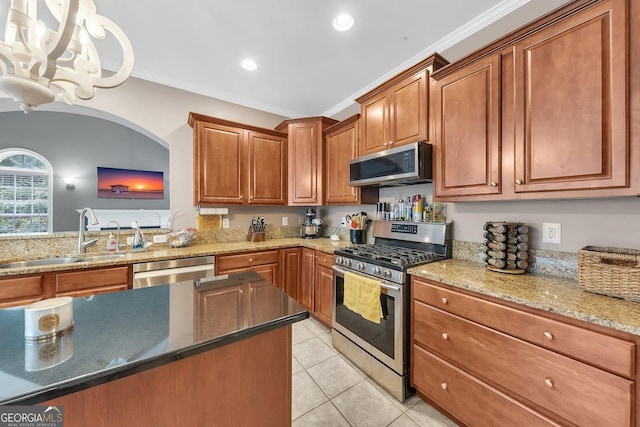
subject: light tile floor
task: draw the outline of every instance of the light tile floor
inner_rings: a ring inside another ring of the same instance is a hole
[[[400,403],[332,347],[330,330],[315,319],[311,318],[293,325],[292,396],[292,418],[294,427],[309,427],[318,426],[325,427],[356,426],[379,427],[415,427],[419,426],[440,427],[455,427],[454,423],[415,395]]]

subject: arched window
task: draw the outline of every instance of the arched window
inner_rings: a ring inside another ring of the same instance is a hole
[[[24,149],[6,149],[0,151],[0,235],[49,233],[52,229],[51,213],[52,207],[52,169],[50,163],[42,156],[32,151]]]

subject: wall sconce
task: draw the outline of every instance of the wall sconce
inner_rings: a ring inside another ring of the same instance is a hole
[[[73,181],[73,178],[67,177],[66,177],[62,179],[64,180],[66,189],[71,190],[75,189],[75,185]]]

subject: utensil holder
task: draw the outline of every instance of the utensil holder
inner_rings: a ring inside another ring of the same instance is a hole
[[[351,243],[357,244],[361,244],[365,243],[365,232],[364,230],[356,229],[351,229],[350,232],[350,239]]]
[[[248,241],[255,242],[260,242],[265,241],[265,233],[263,232],[254,232],[249,226],[248,235]]]

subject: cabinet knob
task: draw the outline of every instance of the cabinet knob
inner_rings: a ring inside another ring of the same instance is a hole
[[[522,185],[523,183],[523,181],[519,179],[518,179],[514,182],[518,185]]]
[[[546,330],[543,334],[545,338],[547,338],[549,340],[553,340],[554,337],[553,336],[551,332],[547,331]]]
[[[389,141],[388,145],[394,145],[394,141]]]
[[[446,340],[450,339],[449,338],[449,337],[448,333],[444,332],[446,333],[442,333],[442,338]]]
[[[254,261],[253,260],[252,258],[249,258],[249,261],[250,263]]]
[[[442,299],[441,300],[443,304],[448,304],[448,299],[446,297],[442,297]]]
[[[490,184],[490,186],[494,187],[498,187],[498,186],[497,182],[493,181],[491,181]]]
[[[325,265],[327,261],[326,257],[324,260],[323,258],[323,263],[325,263]]]
[[[553,388],[554,386],[554,385],[551,379],[550,378],[546,378],[544,381],[545,385],[549,388]]]
[[[446,391],[448,388],[448,384],[446,382],[442,382],[444,383],[441,383],[441,388]]]

